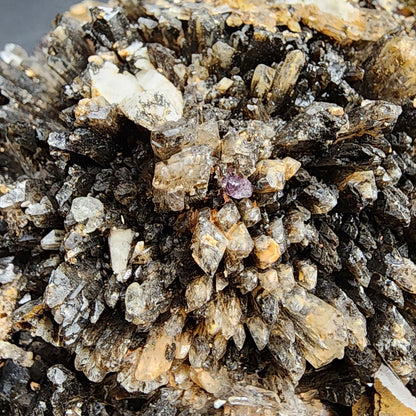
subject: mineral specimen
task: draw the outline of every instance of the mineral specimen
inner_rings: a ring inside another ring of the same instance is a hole
[[[37,416],[114,416],[261,415],[302,416],[325,415],[384,416],[415,415],[416,373],[416,96],[415,7],[411,1],[249,0],[113,0],[108,4],[87,0],[56,19],[32,56],[16,45],[8,44],[0,56],[0,414]]]

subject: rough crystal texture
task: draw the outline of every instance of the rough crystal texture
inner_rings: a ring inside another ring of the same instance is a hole
[[[337,309],[299,287],[295,287],[284,299],[283,304],[289,315],[293,318],[296,329],[304,336],[298,334],[300,346],[304,353],[306,360],[312,364],[316,369],[327,364],[336,358],[342,358],[344,355],[344,349],[348,344],[348,339],[345,325],[343,317]]]
[[[161,208],[176,211],[181,211],[185,205],[185,195],[204,195],[208,186],[211,170],[213,164],[212,153],[212,149],[204,144],[200,146],[194,146],[183,150],[170,157],[165,164],[164,162],[158,162],[155,167],[155,171],[153,180],[154,194],[154,200]]]
[[[416,94],[414,74],[411,68],[414,68],[416,64],[416,41],[414,37],[406,36],[394,36],[383,43],[366,75],[366,84],[372,96],[381,99],[390,101],[394,103],[400,104],[404,102],[409,98],[413,98]]]
[[[131,244],[134,236],[134,232],[129,229],[119,229],[113,228],[110,232],[108,239],[109,251],[110,251],[111,263],[113,271],[117,276],[118,279],[122,279],[127,270],[127,264],[129,259],[129,255],[131,248]]]
[[[240,199],[252,197],[251,196],[253,192],[253,187],[250,181],[243,177],[238,176],[234,174],[230,174],[225,177],[224,181],[224,185],[226,193],[231,197],[235,199]]]
[[[179,90],[167,79],[155,69],[143,69],[134,76],[128,73],[120,74],[118,68],[110,62],[105,62],[102,68],[95,69],[91,69],[90,74],[93,87],[97,95],[101,95],[111,104],[115,104],[126,117],[138,124],[151,130],[159,126],[168,121],[175,121],[181,118],[183,105],[182,96]]]
[[[112,0],[108,5],[89,0],[58,16],[32,56],[11,43],[0,52],[0,374],[0,409],[6,415],[165,416],[193,415],[376,416],[415,414],[412,396],[416,391],[416,168],[415,35],[416,9],[411,1],[256,0]]]
[[[96,298],[100,291],[101,284],[102,284],[100,275],[91,264],[86,263],[73,266],[63,263],[52,272],[48,285],[45,291],[45,303],[52,311],[55,321],[61,325],[62,336],[66,344],[71,344],[75,342],[87,323],[92,313],[90,306]]]
[[[208,220],[202,216],[200,216],[198,223],[195,229],[191,248],[192,250],[192,256],[197,264],[199,265],[204,272],[211,276],[214,275],[221,261],[228,243],[226,236],[222,232],[222,231]]]
[[[377,392],[378,406],[378,415],[392,416],[398,414],[405,416],[412,416],[416,414],[416,400],[391,370],[383,364],[375,375],[375,388]]]

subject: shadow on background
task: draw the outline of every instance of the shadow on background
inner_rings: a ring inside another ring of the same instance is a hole
[[[58,13],[62,13],[72,5],[82,0],[0,0],[0,49],[1,51],[6,43],[16,43],[23,47],[30,53],[40,41],[43,35],[51,29],[51,22]]]

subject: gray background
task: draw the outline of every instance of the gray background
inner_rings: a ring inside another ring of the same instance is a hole
[[[0,0],[0,49],[1,51],[6,43],[16,43],[24,47],[28,52],[32,51],[39,42],[42,36],[51,29],[51,22],[57,13],[63,12],[73,5],[82,0]]]

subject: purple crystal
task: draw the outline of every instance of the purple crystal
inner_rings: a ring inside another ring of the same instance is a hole
[[[253,187],[250,181],[243,177],[238,176],[234,174],[228,174],[224,180],[225,190],[227,195],[235,199],[240,199],[252,197],[251,196],[253,192]]]

